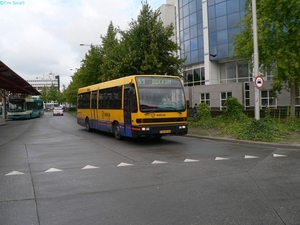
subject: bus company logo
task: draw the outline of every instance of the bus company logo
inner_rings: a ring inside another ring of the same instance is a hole
[[[166,114],[156,114],[156,116],[166,116]]]
[[[110,117],[110,113],[109,113],[102,111],[102,118],[106,117]]]
[[[155,113],[152,113],[150,114],[152,118],[155,118]]]

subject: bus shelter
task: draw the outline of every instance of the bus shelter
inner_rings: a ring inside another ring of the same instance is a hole
[[[0,62],[0,96],[2,96],[2,119],[0,116],[0,124],[4,122],[5,122],[6,115],[5,106],[6,104],[5,91],[8,91],[12,93],[18,93],[32,95],[40,95],[40,92],[37,90],[32,86],[25,80],[17,74],[11,69],[1,61]]]

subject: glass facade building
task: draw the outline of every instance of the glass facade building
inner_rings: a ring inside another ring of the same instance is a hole
[[[204,62],[204,53],[203,30],[203,26],[202,5],[202,1],[198,0],[188,1],[190,0],[179,0],[179,24],[180,38],[181,54],[181,58],[186,58],[185,65],[194,64],[200,62]]]
[[[204,62],[204,40],[204,26],[208,28],[208,39],[210,60],[226,59],[230,57],[232,38],[233,35],[240,33],[241,29],[240,27],[235,25],[244,17],[244,0],[207,0],[205,5],[207,6],[207,18],[203,18],[203,5],[202,0],[179,0],[179,24],[180,34],[181,58],[187,58],[185,65],[195,64],[200,62]]]
[[[175,26],[177,38],[177,42],[181,49],[179,54],[182,59],[186,59],[183,70],[183,81],[189,105],[192,106],[196,103],[206,102],[212,109],[225,109],[224,103],[229,95],[235,97],[247,108],[254,108],[255,104],[255,87],[253,82],[254,76],[251,67],[251,62],[237,61],[232,55],[233,35],[240,34],[243,28],[238,24],[245,15],[244,6],[246,0],[166,0],[168,5],[173,4],[176,10]],[[272,87],[273,75],[270,71],[263,74],[264,78],[264,87],[260,92],[260,108],[273,107],[290,105],[287,99],[288,94],[283,92],[276,98],[272,97],[268,92]],[[169,13],[170,17],[174,16],[174,13]]]

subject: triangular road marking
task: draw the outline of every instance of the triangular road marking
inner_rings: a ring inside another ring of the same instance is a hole
[[[229,158],[217,157],[216,156],[215,160],[229,160]]]
[[[44,172],[58,172],[62,171],[62,170],[54,168],[51,168],[46,171]]]
[[[117,167],[128,166],[133,166],[133,164],[123,163],[124,162],[120,163]]]
[[[256,156],[245,155],[245,157],[243,158],[247,159],[260,158]]]
[[[90,165],[86,165],[86,166],[82,168],[83,170],[86,169],[93,169],[100,168],[95,166]]]
[[[275,154],[273,154],[273,157],[287,157],[287,155]]]
[[[16,171],[13,171],[9,173],[4,176],[16,175],[20,175],[24,174],[24,173]]]
[[[199,160],[191,159],[185,159],[184,162],[199,162]]]
[[[150,164],[162,164],[167,163],[167,162],[155,160],[156,161],[154,161]]]

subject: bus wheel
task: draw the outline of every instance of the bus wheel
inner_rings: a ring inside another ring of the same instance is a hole
[[[90,132],[91,130],[89,122],[89,121],[88,117],[85,122],[86,131]]]
[[[114,124],[113,132],[114,130],[114,135],[117,140],[120,140],[121,139],[120,128],[119,124],[120,123],[116,122]]]

